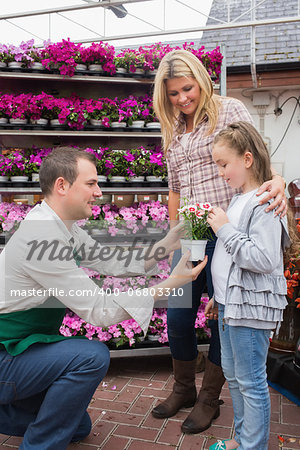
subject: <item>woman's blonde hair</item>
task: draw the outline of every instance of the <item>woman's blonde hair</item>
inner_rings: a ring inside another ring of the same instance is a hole
[[[160,63],[155,79],[153,98],[153,103],[155,112],[161,124],[164,150],[167,151],[173,138],[174,131],[174,127],[179,117],[180,113],[171,103],[167,95],[166,84],[166,80],[181,77],[191,77],[195,79],[199,85],[200,89],[200,101],[195,113],[193,126],[194,128],[207,116],[210,126],[208,134],[213,132],[216,126],[218,117],[218,102],[217,97],[213,93],[213,86],[209,75],[205,68],[198,58],[189,51],[185,50],[174,50],[164,56]]]

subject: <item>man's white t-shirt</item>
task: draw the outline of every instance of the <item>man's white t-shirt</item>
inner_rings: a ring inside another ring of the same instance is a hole
[[[218,303],[225,304],[225,294],[229,272],[232,262],[232,258],[230,254],[226,252],[223,242],[219,238],[217,241],[212,260],[211,267],[212,278],[214,290],[214,298]],[[230,222],[234,228],[238,228],[239,219],[244,208],[249,199],[254,195],[252,194],[258,190],[256,189],[244,194],[240,194],[234,204],[228,208],[226,213]]]

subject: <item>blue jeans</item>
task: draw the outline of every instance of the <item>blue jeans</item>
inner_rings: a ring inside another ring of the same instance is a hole
[[[168,301],[167,321],[168,327],[168,335],[170,348],[173,358],[178,360],[191,361],[197,357],[197,340],[195,330],[195,322],[202,294],[207,284],[208,295],[211,298],[213,294],[213,289],[211,273],[211,262],[215,246],[216,238],[212,241],[208,241],[206,248],[206,253],[208,256],[208,262],[205,268],[195,281],[183,287],[183,295],[170,295]],[[210,346],[208,356],[209,360],[215,364],[221,367],[221,356],[219,335],[218,328],[218,322],[212,319],[208,324],[211,329],[211,333]],[[181,251],[177,249],[174,253],[172,264],[172,269],[176,265],[181,257]]]
[[[23,353],[17,356],[12,356],[5,351],[0,351],[0,433],[17,436],[24,436],[20,449],[25,450],[65,450],[70,442],[82,439],[88,435],[91,429],[91,421],[86,410],[95,390],[107,372],[109,365],[109,352],[107,346],[101,342],[84,339],[70,339],[54,343],[46,344],[34,344]]]
[[[228,383],[233,404],[236,440],[239,444],[238,450],[268,450],[270,418],[270,402],[266,371],[266,363],[269,344],[270,330],[264,330],[246,327],[223,325],[224,309],[224,305],[218,304],[219,314],[219,329],[221,344],[221,355],[223,371]]]

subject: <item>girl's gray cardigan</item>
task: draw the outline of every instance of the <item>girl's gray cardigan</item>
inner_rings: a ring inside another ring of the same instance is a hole
[[[224,319],[230,325],[246,326],[263,329],[273,329],[282,322],[283,311],[287,303],[286,298],[287,287],[283,265],[283,250],[290,245],[286,218],[281,219],[271,211],[266,214],[265,210],[269,203],[259,206],[259,199],[255,192],[243,209],[237,230],[229,223],[224,224],[217,232],[217,237],[223,241],[226,251],[231,254],[233,262],[230,269],[226,289]],[[235,195],[229,205],[232,206],[239,195]]]

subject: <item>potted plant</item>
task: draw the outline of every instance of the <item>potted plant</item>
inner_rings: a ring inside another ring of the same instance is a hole
[[[167,167],[165,159],[162,152],[155,152],[147,151],[148,157],[146,175],[146,179],[147,181],[152,183],[163,182],[167,175]]]
[[[111,128],[116,129],[122,129],[126,128],[127,124],[126,121],[126,117],[121,107],[122,103],[116,98],[114,100],[110,102],[111,103],[107,105],[107,115],[109,119],[109,124]]]
[[[128,173],[130,182],[139,183],[143,183],[144,181],[146,171],[147,167],[147,155],[145,151],[144,147],[139,147],[139,148],[128,150],[124,156],[124,157],[128,162]]]
[[[299,334],[300,326],[300,253],[298,256],[292,257],[285,263],[285,269],[284,273],[287,284],[287,294],[286,298],[288,303],[283,313],[283,319],[279,331],[275,332],[271,340],[270,349],[277,352],[288,353],[294,353],[297,341],[300,336]],[[300,224],[300,219],[298,219],[298,223]]]
[[[122,183],[127,181],[128,175],[127,169],[128,167],[128,163],[125,157],[125,151],[113,150],[108,153],[106,157],[105,166],[108,170],[108,179],[112,182],[120,182]]]
[[[3,94],[5,95],[0,96],[0,126],[3,125],[7,124],[9,116],[9,108],[10,102],[9,98],[7,94]]]
[[[11,96],[11,100],[8,106],[9,122],[14,125],[21,126],[27,124],[28,119],[30,116],[30,106],[32,94],[21,94],[17,95]]]
[[[108,147],[103,148],[99,147],[99,149],[95,150],[91,148],[86,148],[85,151],[94,154],[97,160],[97,164],[96,169],[97,167],[98,182],[102,183],[107,181],[107,174],[108,170],[106,166],[105,167],[106,157],[106,153],[107,155],[109,150]]]
[[[42,51],[42,62],[43,66],[49,70],[54,70],[58,71],[61,75],[71,77],[74,75],[77,63],[75,60],[75,56],[81,51],[82,45],[71,42],[69,38],[66,40],[64,39],[60,42],[55,43],[47,42],[45,47]]]
[[[124,76],[127,74],[128,70],[128,64],[125,57],[121,54],[118,55],[113,59],[116,70],[116,75],[119,76]]]
[[[4,44],[0,44],[0,68],[5,68],[7,67],[8,55],[8,47]]]
[[[29,170],[27,166],[27,161],[23,154],[17,151],[14,151],[6,156],[4,161],[4,165],[6,165],[5,173],[8,175],[11,181],[19,183],[27,182],[29,178]]]
[[[7,55],[6,59],[9,68],[18,70],[22,68],[28,68],[32,62],[32,58],[29,54],[33,44],[34,40],[29,40],[31,41],[23,42],[18,46],[11,45],[7,47]]]
[[[160,123],[157,118],[154,111],[153,106],[151,103],[145,111],[149,114],[146,115],[145,113],[145,125],[148,130],[152,130],[156,131],[161,129]]]
[[[97,43],[92,43],[86,50],[86,61],[88,64],[88,68],[90,72],[95,73],[103,73],[101,72],[107,73],[111,75],[115,75],[116,69],[114,62],[114,47],[108,44],[101,41]]]
[[[213,208],[209,202],[203,203],[190,204],[185,198],[185,202],[184,206],[178,209],[178,216],[183,219],[185,227],[185,235],[184,239],[181,239],[182,253],[191,250],[190,261],[196,261],[204,259],[207,241],[213,238],[209,224],[207,222],[207,218],[209,211]]]

